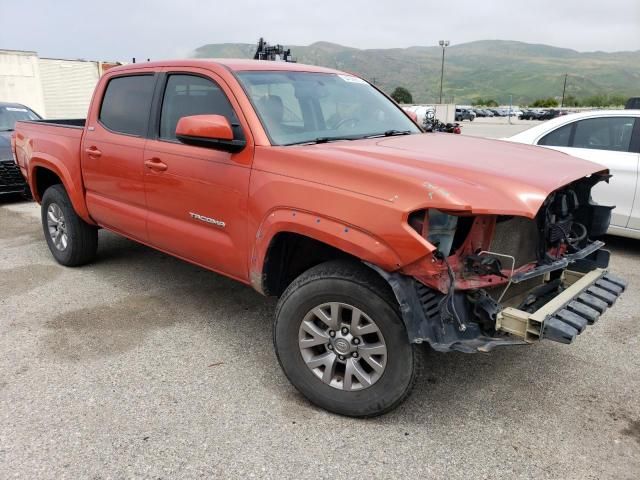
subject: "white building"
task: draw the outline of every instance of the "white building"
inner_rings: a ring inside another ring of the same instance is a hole
[[[119,63],[78,60],[39,58],[36,52],[7,50],[0,50],[0,101],[13,102],[24,104],[45,118],[85,118],[94,88],[101,74]]]

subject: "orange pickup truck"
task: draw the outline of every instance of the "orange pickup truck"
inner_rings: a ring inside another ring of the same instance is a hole
[[[487,352],[498,346],[531,344],[543,339],[569,343],[614,303],[627,284],[607,270],[609,255],[597,238],[606,232],[612,207],[594,204],[589,193],[593,185],[610,177],[600,166],[545,149],[492,140],[423,132],[402,109],[374,86],[353,75],[329,69],[290,63],[237,60],[189,60],[128,65],[112,69],[98,83],[86,120],[19,121],[12,140],[16,160],[42,210],[43,234],[56,261],[74,267],[90,262],[97,254],[99,228],[106,229],[252,286],[262,294],[280,297],[275,313],[274,340],[277,357],[287,377],[309,400],[331,411],[350,416],[374,416],[393,409],[408,395],[418,370],[421,342],[438,351]]]

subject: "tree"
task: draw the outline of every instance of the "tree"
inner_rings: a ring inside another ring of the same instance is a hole
[[[399,86],[395,88],[395,90],[391,93],[391,97],[398,103],[403,104],[413,103],[413,99],[411,94],[408,89]]]
[[[545,108],[556,107],[558,106],[558,102],[555,98],[551,97],[544,99],[536,99],[532,105],[534,107],[541,107]]]
[[[484,99],[480,97],[479,97],[472,101],[472,105],[475,106],[497,107],[498,105],[497,101],[496,101],[492,99]]]
[[[564,100],[564,106],[567,107],[578,107],[580,104],[579,100],[574,96],[572,95],[567,95]]]

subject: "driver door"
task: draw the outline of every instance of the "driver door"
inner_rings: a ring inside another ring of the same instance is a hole
[[[248,279],[247,222],[247,199],[253,148],[247,129],[240,126],[236,112],[240,110],[231,100],[223,82],[210,71],[198,69],[182,69],[176,72],[166,68],[163,74],[160,100],[153,133],[147,142],[144,154],[144,173],[148,215],[148,228],[149,242],[155,247],[195,263],[241,280]],[[246,135],[247,145],[241,152],[235,153],[204,147],[182,144],[176,138],[176,124],[181,117],[202,114],[216,114],[225,116],[240,134]]]

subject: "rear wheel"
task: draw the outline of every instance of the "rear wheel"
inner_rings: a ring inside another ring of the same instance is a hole
[[[279,361],[285,373],[294,386],[311,401],[321,407],[339,414],[361,417],[380,415],[396,407],[407,397],[415,381],[420,353],[415,345],[409,343],[404,325],[399,315],[395,298],[384,280],[369,268],[356,262],[332,261],[310,269],[295,280],[282,296],[278,304],[274,329],[274,341]]]
[[[97,228],[84,222],[76,213],[65,190],[62,185],[54,185],[46,190],[43,196],[41,211],[42,222],[45,238],[52,254],[58,263],[67,266],[79,266],[94,260],[97,250],[98,235]]]

